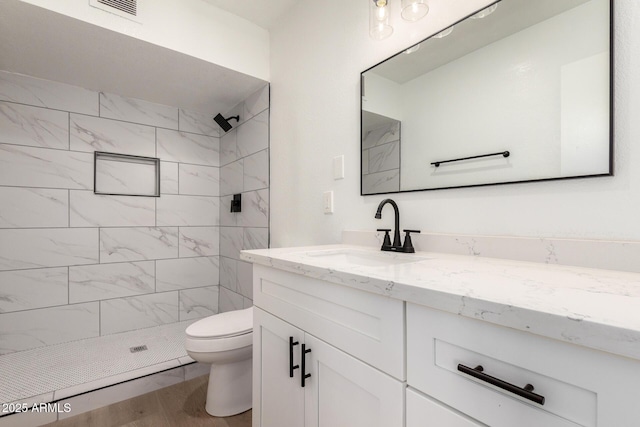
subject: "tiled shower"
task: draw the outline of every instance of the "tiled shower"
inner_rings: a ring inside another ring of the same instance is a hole
[[[224,136],[211,118],[218,112],[204,114],[6,72],[0,72],[0,356],[55,344],[179,322],[190,321],[222,311],[251,306],[251,269],[239,259],[239,249],[268,247],[269,154],[269,88],[267,84],[227,113],[240,113],[240,124]],[[94,195],[94,151],[160,158],[161,197]],[[242,193],[242,212],[230,214],[230,200],[233,194]]]

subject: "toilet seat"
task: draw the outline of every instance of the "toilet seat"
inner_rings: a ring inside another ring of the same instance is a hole
[[[210,353],[228,351],[250,346],[252,345],[252,331],[244,334],[223,338],[196,338],[187,336],[185,340],[185,348],[187,352],[200,353]]]
[[[252,344],[253,318],[253,306],[247,309],[232,311],[214,315],[200,320],[187,327],[186,332],[185,348],[189,352],[202,353],[219,352],[233,350],[253,345]]]
[[[204,318],[190,325],[186,330],[187,337],[201,339],[215,339],[232,337],[246,334],[251,332],[253,328],[253,306],[246,309],[226,312]]]

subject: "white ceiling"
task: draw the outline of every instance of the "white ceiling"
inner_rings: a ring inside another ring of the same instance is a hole
[[[498,3],[498,7],[494,13],[482,19],[467,19],[455,25],[451,34],[441,39],[431,38],[422,42],[418,50],[410,54],[399,54],[393,58],[375,67],[371,72],[386,78],[399,84],[403,84],[432,70],[503,38],[585,3],[590,0],[509,0]]]
[[[16,0],[0,0],[0,69],[78,86],[97,91],[103,91],[214,115],[226,112],[267,83],[259,79],[174,51]]]
[[[280,18],[292,7],[300,0],[202,0],[208,3],[241,17],[265,29],[270,30]]]

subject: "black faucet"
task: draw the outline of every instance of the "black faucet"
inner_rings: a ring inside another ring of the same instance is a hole
[[[395,227],[393,243],[391,243],[389,233],[391,229],[380,229],[376,230],[385,232],[384,240],[381,249],[383,251],[390,251],[410,253],[414,253],[415,251],[411,240],[410,233],[419,233],[421,230],[402,230],[406,233],[404,245],[401,242],[399,220],[399,210],[395,201],[391,199],[384,199],[378,206],[375,216],[376,219],[381,219],[383,206],[390,203],[394,210],[395,218]]]

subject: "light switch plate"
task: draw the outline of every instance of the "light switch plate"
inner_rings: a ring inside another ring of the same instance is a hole
[[[343,179],[344,177],[344,155],[342,155],[333,158],[333,170],[334,180]]]
[[[332,214],[334,210],[333,205],[333,191],[328,191],[323,193],[323,209],[325,214]]]

